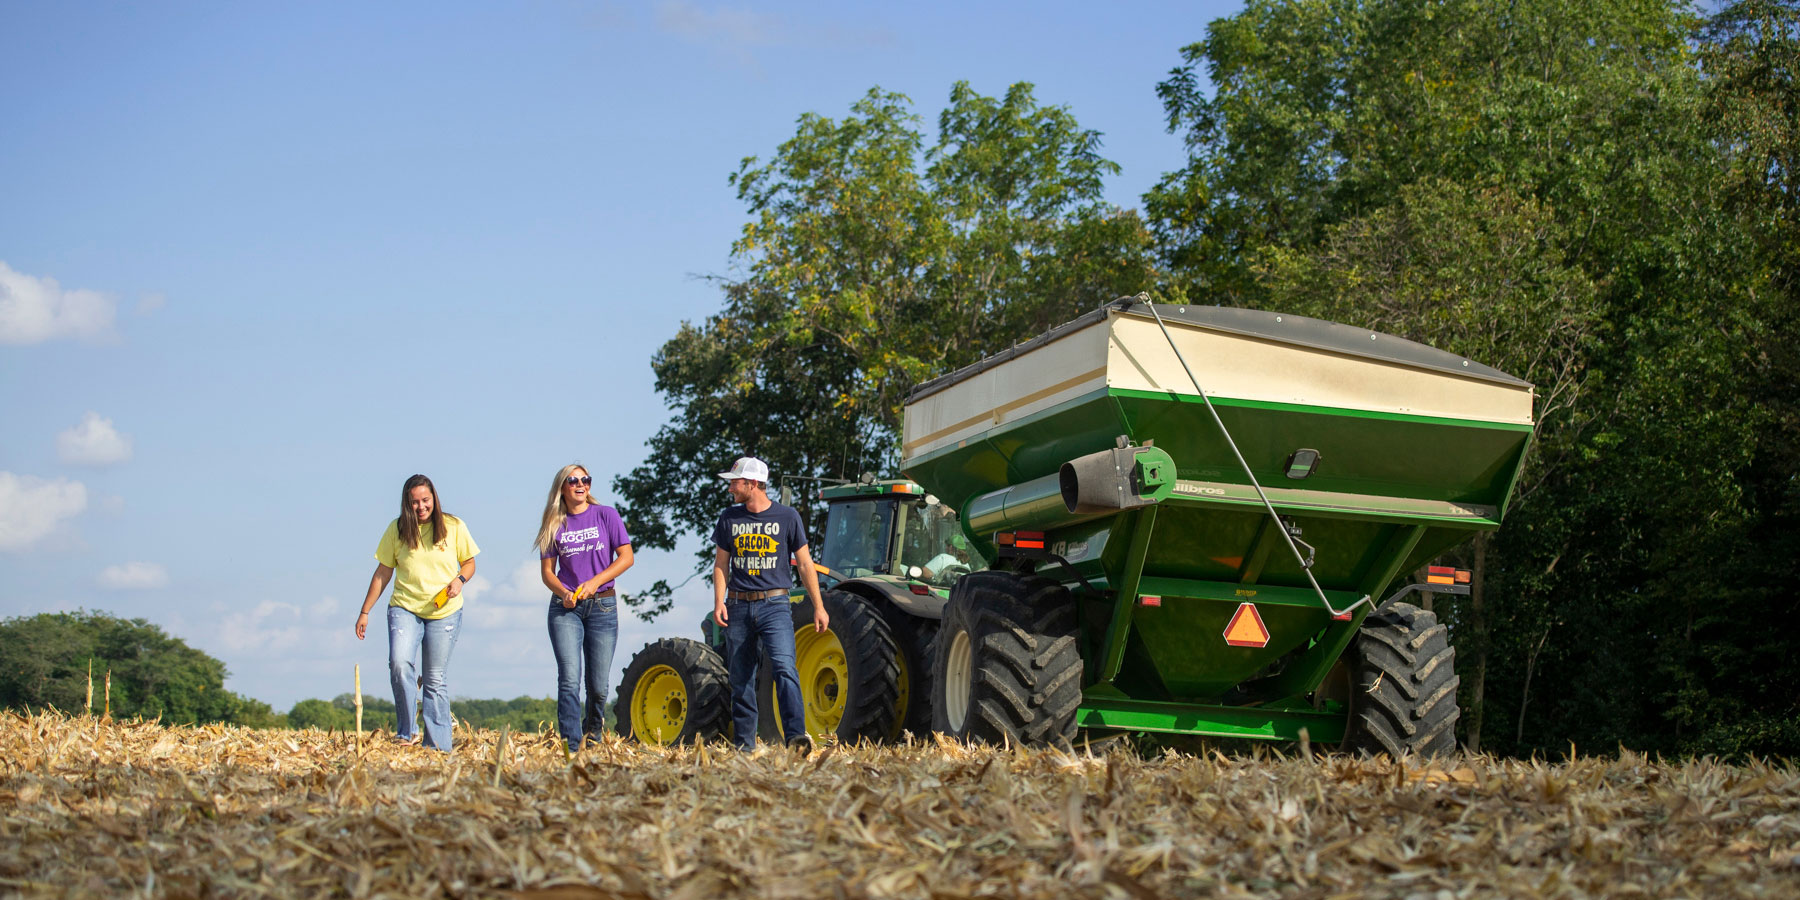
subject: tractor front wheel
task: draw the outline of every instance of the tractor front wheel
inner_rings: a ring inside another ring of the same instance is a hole
[[[935,661],[935,641],[941,625],[940,621],[911,615],[890,603],[883,603],[881,609],[897,647],[898,686],[897,713],[889,738],[897,740],[905,731],[920,739],[928,736],[932,728],[931,675]]]
[[[1449,644],[1447,627],[1439,622],[1435,614],[1406,603],[1395,603],[1367,617],[1349,651],[1348,719],[1343,749],[1371,755],[1385,754],[1396,759],[1409,754],[1427,757],[1450,755],[1456,748],[1454,726],[1461,714],[1456,701],[1459,679],[1454,672],[1454,648]]]
[[[721,657],[708,646],[689,639],[667,638],[652,642],[635,655],[622,674],[615,710],[618,733],[647,744],[667,745],[692,741],[696,737],[712,740],[724,738],[730,723],[728,673]]]
[[[844,591],[827,591],[821,596],[831,623],[824,633],[814,631],[811,602],[803,600],[792,605],[792,625],[795,630],[795,656],[806,729],[815,741],[822,742],[830,738],[852,744],[865,739],[875,743],[888,739],[895,728],[899,688],[895,641],[885,621],[866,598]],[[782,738],[773,686],[773,668],[765,655],[759,671],[759,730],[766,741]]]
[[[987,570],[962,577],[954,587],[938,637],[932,689],[933,729],[963,741],[1070,746],[1075,735],[1075,715],[1081,699],[1083,665],[1078,646],[1076,611],[1072,596],[1059,584],[1045,577]]]

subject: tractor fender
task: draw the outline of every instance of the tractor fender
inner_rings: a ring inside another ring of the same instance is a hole
[[[871,576],[839,582],[832,588],[858,594],[874,602],[890,604],[909,616],[941,621],[948,599],[933,593],[922,595],[912,593],[908,581],[890,576]]]

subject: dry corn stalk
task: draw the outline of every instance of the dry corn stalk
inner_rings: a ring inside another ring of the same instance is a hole
[[[605,735],[571,760],[555,732],[459,731],[451,754],[380,742],[358,750],[319,731],[253,731],[226,726],[166,727],[134,721],[83,725],[54,714],[0,716],[0,893],[34,896],[392,896],[657,898],[722,897],[1371,897],[1800,896],[1800,769],[1788,762],[1663,761],[1635,754],[1552,763],[1466,756],[1432,768],[1334,756],[1306,758],[1262,751],[1142,757],[1116,745],[1105,753],[976,748],[932,740],[890,747],[844,746],[805,759],[774,748],[746,754],[717,745],[649,748]],[[491,758],[502,781],[459,777]]]

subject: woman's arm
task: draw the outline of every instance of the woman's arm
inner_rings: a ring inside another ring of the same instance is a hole
[[[463,585],[473,577],[475,572],[475,566],[474,557],[461,561],[459,572],[459,576],[452,578],[446,588],[447,598],[456,598],[461,594]]]
[[[631,545],[627,544],[618,547],[617,552],[611,564],[599,572],[596,576],[580,585],[579,591],[582,597],[596,592],[600,586],[614,580],[633,565],[634,557]]]
[[[388,566],[378,563],[373,573],[370,584],[355,625],[355,634],[359,641],[364,639],[370,611],[386,587],[393,574],[394,570]]]
[[[566,608],[572,608],[575,603],[575,595],[561,583],[555,572],[556,559],[553,557],[541,559],[541,580],[554,596],[561,600]]]

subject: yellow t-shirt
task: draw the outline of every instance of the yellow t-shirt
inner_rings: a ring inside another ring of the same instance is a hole
[[[444,515],[448,538],[441,543],[434,541],[434,530],[428,522],[420,527],[418,549],[408,548],[398,535],[398,519],[390,523],[379,542],[375,557],[381,564],[394,569],[393,588],[390,605],[401,607],[424,619],[444,618],[458,611],[462,605],[461,595],[449,599],[441,609],[433,603],[433,597],[458,575],[462,562],[477,555],[479,550],[464,524],[456,516]]]

